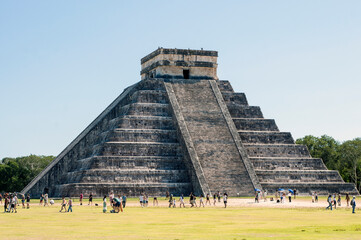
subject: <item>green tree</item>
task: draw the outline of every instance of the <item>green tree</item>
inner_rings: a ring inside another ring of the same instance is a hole
[[[15,158],[3,158],[0,163],[0,192],[4,191],[7,192],[16,192],[20,191],[38,174],[56,157],[52,156],[43,156],[32,155],[28,156]]]
[[[329,136],[325,135],[320,136],[322,137],[317,137],[310,135],[308,135],[304,137],[296,140],[296,143],[299,144],[306,145],[308,148],[312,157],[317,158],[321,158],[329,169],[334,169],[334,170],[338,168],[338,158],[340,143],[333,138]]]
[[[357,138],[355,139],[343,142],[340,147],[339,152],[339,169],[340,173],[344,179],[346,181],[355,183],[356,186],[359,191],[361,191],[361,138]]]

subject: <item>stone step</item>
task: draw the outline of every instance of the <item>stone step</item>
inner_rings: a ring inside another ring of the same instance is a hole
[[[132,115],[153,116],[162,116],[169,117],[171,113],[169,104],[163,103],[132,103],[125,105],[118,109],[119,113],[118,112],[118,116],[125,115]]]
[[[227,106],[232,118],[263,118],[263,115],[261,111],[260,107],[256,106],[249,106],[243,105],[245,106],[239,105],[227,105]]]
[[[249,157],[308,157],[306,158],[311,157],[308,150],[306,146],[302,145],[290,144],[243,144],[246,149]]]
[[[124,194],[128,197],[137,197],[141,194],[145,193],[149,196],[165,196],[167,191],[175,196],[179,196],[182,194],[187,197],[193,190],[191,183],[139,183],[123,182],[121,183],[107,182],[105,183],[78,183],[58,185],[55,186],[54,189],[50,189],[50,193],[53,192],[60,192],[59,196],[64,196],[79,197],[79,192],[87,196],[91,193],[97,193],[96,197],[103,197],[104,195],[108,195],[112,190],[115,195],[122,195]],[[151,203],[152,199],[149,199],[150,204]]]
[[[287,183],[280,182],[278,183],[262,183],[261,181],[262,188],[268,190],[268,196],[271,197],[270,194],[274,194],[280,187],[286,190],[291,189],[297,189],[297,194],[302,195],[311,195],[312,192],[317,192],[318,195],[327,195],[335,193],[339,193],[344,194],[348,193],[351,195],[359,195],[353,183],[348,183],[340,182],[334,183],[318,182],[308,183],[310,182]]]
[[[237,129],[237,130],[250,131],[279,131],[278,127],[273,119],[253,118],[252,119],[248,118],[233,118],[233,121]]]
[[[286,183],[309,182],[311,183],[316,182],[342,182],[342,179],[337,171],[331,170],[288,170],[284,171],[280,170],[255,170],[260,182],[265,183],[280,183],[278,182]]]
[[[95,145],[93,154],[97,156],[107,156],[111,155],[120,156],[182,156],[182,152],[179,143],[158,143],[152,142],[154,143],[140,142],[105,142],[107,143]]]
[[[249,158],[252,162],[255,169],[256,170],[299,170],[297,169],[304,170],[327,170],[327,169],[322,160],[317,158],[267,158],[261,157],[263,158]]]
[[[159,142],[176,143],[177,141],[177,134],[176,130],[149,129],[123,129],[117,128],[110,132],[105,133],[107,134],[106,141],[110,141],[131,142]]]
[[[189,182],[187,170],[162,170],[148,169],[138,168],[116,169],[96,169],[80,171],[70,172],[66,173],[66,178],[68,183],[77,183],[108,182],[121,182],[144,183],[154,183],[158,182],[163,183],[178,183]]]
[[[111,119],[110,127],[111,129],[115,128],[136,129],[155,129],[174,130],[175,128],[173,123],[173,119],[171,117],[153,116],[128,115],[112,120]]]
[[[72,168],[72,172],[76,169],[82,170],[93,169],[106,169],[133,168],[152,169],[175,170],[183,170],[186,168],[183,161],[183,157],[177,157],[169,156],[165,157],[159,156],[96,156],[79,160],[78,159],[78,164]]]
[[[239,131],[239,134],[243,143],[248,144],[246,143],[265,144],[294,144],[294,141],[290,132],[280,132],[260,131]]]
[[[135,103],[161,103],[165,104],[168,103],[166,92],[167,91],[159,90],[137,90],[130,98],[130,102]]]
[[[234,91],[229,81],[225,80],[219,80],[218,79],[217,84],[219,88],[222,93],[227,92],[234,92]]]
[[[243,93],[225,92],[222,92],[222,95],[224,100],[227,105],[235,105],[239,106],[240,105],[244,105],[248,106],[248,103],[246,97],[244,93]]]

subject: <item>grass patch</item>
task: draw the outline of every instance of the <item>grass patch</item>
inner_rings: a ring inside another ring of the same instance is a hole
[[[124,212],[119,214],[102,213],[101,201],[97,199],[98,207],[85,205],[80,206],[76,202],[72,213],[59,213],[60,205],[58,200],[54,206],[43,207],[33,203],[30,209],[18,209],[18,214],[0,213],[0,221],[1,239],[117,239],[121,238],[132,239],[245,239],[333,239],[360,239],[361,223],[361,214],[351,214],[350,209],[339,209],[332,211],[326,211],[322,208],[281,208],[249,208],[231,207],[226,209],[218,207],[170,209],[166,207],[152,207],[144,208],[132,206],[126,207]],[[130,203],[136,204],[138,199],[129,199]]]

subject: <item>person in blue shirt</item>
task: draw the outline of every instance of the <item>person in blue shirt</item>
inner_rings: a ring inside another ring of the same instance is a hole
[[[124,209],[126,205],[126,200],[127,198],[124,194],[122,197],[122,205]]]
[[[352,213],[355,213],[356,204],[355,197],[354,195],[352,201],[351,199]]]

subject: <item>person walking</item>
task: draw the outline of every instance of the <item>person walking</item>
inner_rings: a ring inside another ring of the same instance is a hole
[[[199,206],[200,208],[203,204],[203,207],[205,207],[203,200],[203,195],[200,195]]]
[[[183,209],[184,207],[185,209],[184,198],[183,194],[182,194],[179,199],[180,203],[180,207],[179,205],[180,209],[183,205]]]
[[[83,199],[83,193],[81,193],[79,199],[80,205],[82,205]]]
[[[173,194],[171,194],[169,198],[169,208],[171,208],[173,204]]]
[[[65,213],[66,212],[66,208],[67,202],[65,198],[66,197],[62,197],[61,210],[60,208],[59,212],[62,212],[63,208]]]
[[[210,197],[209,193],[207,193],[206,198],[206,204],[205,204],[206,206],[208,202],[209,205],[211,205],[210,201]]]
[[[69,212],[69,211],[72,212],[72,208],[73,204],[72,200],[69,196],[68,205],[68,211],[67,212]]]
[[[214,202],[213,203],[215,207],[217,196],[215,192],[213,195],[213,198]]]
[[[347,204],[347,208],[349,206],[350,198],[348,193],[346,193],[346,197],[345,197]]]
[[[354,215],[355,211],[356,205],[355,197],[354,195],[352,201],[351,199],[352,212]]]
[[[217,194],[218,202],[221,202],[221,196],[219,190]]]
[[[92,193],[90,193],[89,197],[89,201],[88,205],[91,205],[92,207],[93,197]]]
[[[103,200],[103,213],[106,213],[107,209],[106,196],[107,195],[104,195]]]
[[[48,195],[47,192],[44,196],[44,207],[47,206],[49,206],[48,202],[49,198],[48,200]]]
[[[326,207],[326,210],[329,209],[332,211],[332,199],[330,194],[327,199],[327,201],[329,205],[330,206]]]
[[[227,205],[228,197],[228,194],[225,192],[223,196],[223,201],[226,209]]]
[[[143,194],[141,194],[140,193],[139,200],[141,207],[143,207],[143,203],[144,197],[143,199]]]
[[[316,191],[315,194],[315,202],[318,203],[318,196]]]
[[[156,195],[153,199],[153,206],[158,206],[158,201]]]
[[[124,194],[122,197],[122,205],[124,209],[126,205],[127,198]]]
[[[341,196],[342,195],[338,194],[338,199],[337,200],[338,206],[341,206]]]
[[[292,196],[291,192],[288,193],[289,202],[290,204],[292,200]]]
[[[21,198],[22,204],[22,208],[25,208],[25,195],[23,194],[21,194],[21,196],[22,200]]]
[[[28,192],[26,199],[27,205],[27,209],[31,208],[30,207],[30,195]]]

